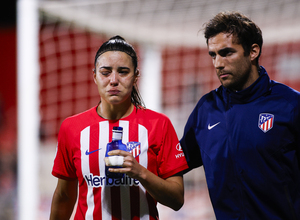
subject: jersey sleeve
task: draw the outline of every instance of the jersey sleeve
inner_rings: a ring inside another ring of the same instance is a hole
[[[58,135],[58,141],[57,148],[52,171],[52,175],[58,178],[64,179],[67,180],[72,180],[77,178],[75,168],[72,162],[72,153],[71,144],[69,139],[67,135],[67,128],[66,123],[63,122]]]
[[[163,178],[165,179],[178,173],[187,169],[188,169],[188,167],[184,154],[182,150],[176,133],[174,128],[169,119],[166,119],[165,122],[164,126],[162,126],[162,138],[161,147],[157,157],[158,157],[158,175]]]
[[[197,142],[196,133],[196,128],[197,128],[196,124],[198,120],[198,116],[197,105],[196,107],[191,114],[185,126],[183,137],[181,138],[180,143],[182,147],[184,153],[190,170],[200,166],[203,165],[199,146]]]

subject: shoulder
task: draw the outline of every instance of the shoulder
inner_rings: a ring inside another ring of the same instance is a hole
[[[286,85],[272,80],[271,82],[271,86],[272,88],[271,93],[272,95],[277,97],[278,100],[285,101],[292,105],[293,106],[299,108],[300,102],[300,92],[295,90],[292,88]]]
[[[132,119],[137,123],[149,128],[163,129],[165,126],[169,126],[171,123],[172,125],[171,121],[168,116],[163,113],[158,112],[150,109],[137,109],[136,113]]]
[[[218,89],[213,90],[206,94],[202,96],[190,114],[187,121],[186,126],[185,124],[185,129],[195,128],[199,126],[200,124],[205,123],[205,120],[202,120],[208,118],[208,114],[210,114],[216,107],[217,109],[218,100],[220,100],[219,96],[223,93]]]
[[[220,87],[216,89],[209,92],[202,96],[198,102],[197,103],[193,111],[192,110],[192,114],[196,114],[203,110],[204,111],[206,112],[210,110],[215,104],[213,103],[215,103],[222,99],[222,87]]]
[[[220,91],[219,92],[219,87],[218,89],[210,91],[210,92],[206,94],[201,97],[197,104],[199,107],[203,105],[205,103],[209,103],[215,100],[215,99],[217,95]]]
[[[97,107],[92,107],[94,108],[89,109],[86,111],[73,115],[68,117],[63,121],[61,125],[61,129],[72,128],[83,128],[87,126],[93,121],[95,120],[95,117],[97,117],[96,108]]]
[[[138,109],[137,112],[137,114],[141,116],[146,117],[149,119],[158,119],[169,120],[168,116],[163,113],[158,112],[150,109]]]

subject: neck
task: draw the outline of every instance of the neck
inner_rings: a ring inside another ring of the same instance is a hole
[[[113,105],[105,103],[101,101],[97,108],[97,111],[98,115],[105,119],[112,120],[118,120],[122,118],[126,117],[130,115],[134,108],[134,106],[131,102],[129,103],[123,103],[119,105]]]
[[[259,74],[258,69],[256,65],[252,65],[251,72],[250,76],[249,77],[248,82],[243,89],[245,89],[252,85],[259,77]]]
[[[250,70],[249,68],[249,73],[248,73],[246,78],[244,79],[244,83],[240,83],[239,85],[236,85],[236,87],[230,88],[229,89],[236,92],[243,90],[247,88],[253,84],[259,77],[259,73],[256,66],[252,65],[251,68]]]

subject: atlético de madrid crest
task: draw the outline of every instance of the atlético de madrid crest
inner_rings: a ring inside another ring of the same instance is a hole
[[[141,143],[139,142],[127,142],[127,151],[131,153],[135,158],[140,155],[141,151]]]
[[[258,126],[262,131],[266,133],[268,131],[273,128],[274,116],[274,115],[267,113],[261,113],[259,116]]]

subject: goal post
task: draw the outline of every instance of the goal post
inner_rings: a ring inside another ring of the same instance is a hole
[[[18,134],[17,147],[18,156],[17,177],[18,207],[17,211],[19,220],[25,220],[29,219],[36,220],[38,219],[38,199],[39,195],[38,174],[39,166],[38,162],[39,148],[39,100],[39,80],[38,47],[38,5],[36,0],[19,0],[17,3],[17,46],[18,53],[17,58],[17,102]]]

